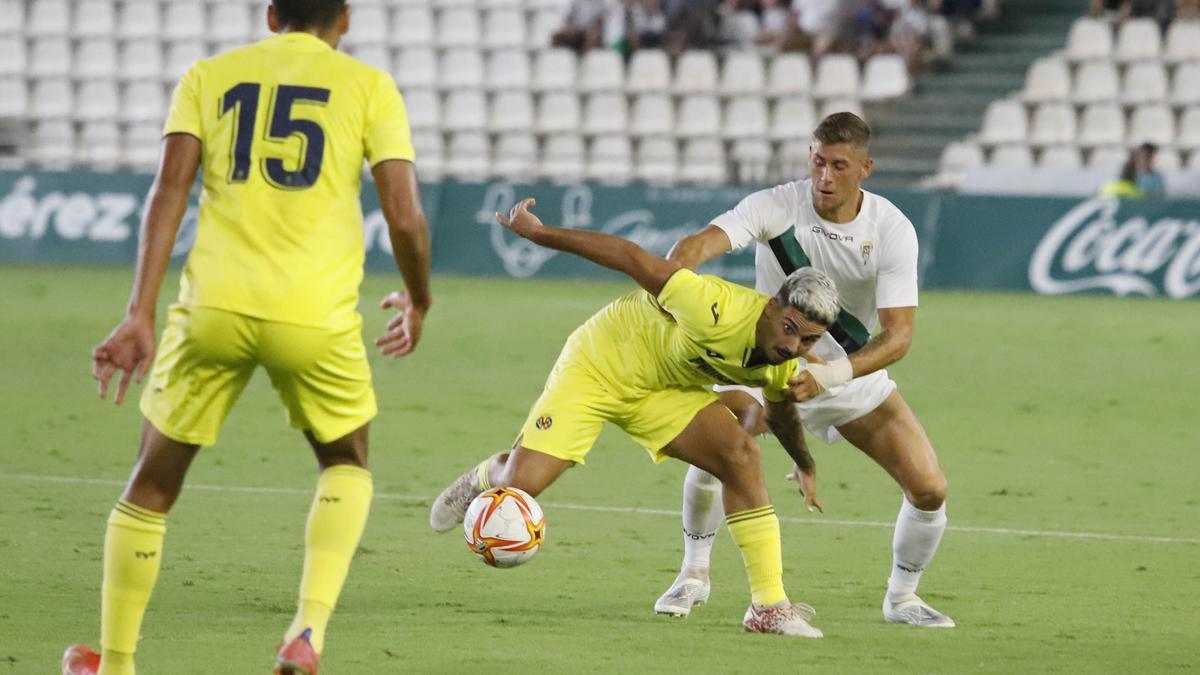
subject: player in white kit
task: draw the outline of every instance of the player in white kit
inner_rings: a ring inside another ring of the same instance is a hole
[[[954,627],[954,620],[929,606],[915,594],[921,574],[936,552],[946,525],[945,504],[947,483],[926,433],[884,369],[904,356],[911,344],[918,301],[917,276],[918,243],[912,223],[888,200],[860,188],[873,167],[869,154],[870,128],[853,113],[836,113],[824,119],[815,131],[810,151],[810,178],[755,192],[700,232],[681,240],[667,257],[693,268],[721,254],[756,243],[756,285],[759,290],[777,289],[787,274],[798,267],[812,266],[834,279],[842,308],[838,321],[810,352],[827,363],[811,363],[799,379],[811,397],[796,406],[807,430],[831,444],[843,437],[878,463],[902,487],[903,498],[893,539],[893,562],[883,605],[884,621],[932,627]],[[679,576],[654,605],[658,613],[685,616],[709,597],[709,555],[722,518],[719,480],[692,466],[685,478],[683,512],[685,555]],[[766,431],[762,393],[741,387],[726,387],[720,397],[752,434]],[[822,507],[815,497],[815,468],[804,472],[795,466],[791,477],[805,494],[809,510]]]

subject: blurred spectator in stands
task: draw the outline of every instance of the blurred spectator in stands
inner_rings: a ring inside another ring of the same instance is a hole
[[[886,4],[884,0],[866,0],[856,13],[854,20],[854,31],[856,47],[859,58],[864,61],[876,54],[887,50],[891,40],[893,22],[896,18],[897,12]]]
[[[795,15],[795,33],[786,46],[791,49],[806,49],[818,58],[834,49],[845,37],[858,7],[861,3],[857,0],[793,0],[792,9]]]
[[[1154,160],[1158,147],[1151,143],[1143,143],[1132,151],[1129,158],[1124,165],[1118,178],[1103,185],[1100,192],[1102,196],[1113,196],[1125,198],[1140,198],[1144,197],[1161,198],[1165,193],[1165,184],[1162,176],[1154,167]]]
[[[1091,0],[1091,15],[1098,17],[1104,17],[1118,23],[1130,18],[1150,18],[1155,20],[1165,27],[1173,19],[1177,6],[1181,9],[1192,0]]]
[[[910,71],[917,71],[921,63],[921,55],[928,41],[931,30],[931,18],[921,0],[907,0],[904,7],[898,11],[890,32],[890,40],[894,51],[903,56],[908,64]]]
[[[1176,15],[1176,19],[1193,21],[1200,20],[1200,0],[1179,0]]]
[[[786,42],[794,22],[794,16],[783,0],[762,0],[759,20],[760,28],[756,41],[759,44],[782,49]]]
[[[667,50],[673,57],[677,57],[688,49],[712,49],[717,41],[720,0],[662,0],[662,10],[666,20],[666,28],[664,43]]]
[[[951,24],[955,34],[962,39],[970,39],[974,34],[974,21],[979,14],[983,4],[982,0],[929,0],[929,11],[938,13],[945,17]]]
[[[646,48],[657,48],[662,46],[667,23],[660,0],[622,0],[611,5],[605,25],[605,44],[627,56],[636,50]]]
[[[570,48],[580,51],[600,47],[605,36],[605,25],[610,9],[609,0],[571,0],[565,12],[563,25],[552,37],[553,46]]]

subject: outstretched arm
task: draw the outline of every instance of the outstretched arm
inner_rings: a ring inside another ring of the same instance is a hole
[[[541,246],[574,254],[600,265],[626,274],[643,288],[657,297],[669,278],[681,268],[680,264],[651,254],[633,242],[611,235],[588,231],[546,226],[527,209],[536,203],[534,199],[525,199],[514,206],[507,217],[500,213],[496,214],[498,222],[520,236]]]
[[[666,256],[667,260],[672,260],[689,269],[695,269],[712,259],[733,249],[728,235],[720,228],[715,225],[709,225],[701,231],[679,240],[671,249]]]

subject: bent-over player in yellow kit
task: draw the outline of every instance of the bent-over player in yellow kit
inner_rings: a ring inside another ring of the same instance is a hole
[[[511,451],[483,460],[444,490],[431,506],[430,523],[435,530],[446,531],[461,523],[473,498],[490,487],[515,486],[536,496],[572,465],[583,463],[606,421],[619,426],[649,452],[655,463],[673,457],[713,472],[721,479],[729,529],[743,555],[753,596],[742,623],[750,631],[819,638],[822,633],[810,625],[811,607],[790,603],[783,588],[779,525],[762,479],[759,447],[712,392],[711,384],[748,384],[762,388],[768,401],[777,402],[769,421],[793,459],[813,476],[813,461],[804,443],[794,405],[792,387],[800,371],[799,360],[835,320],[838,310],[836,291],[828,277],[808,267],[792,273],[774,297],[712,277],[698,275],[676,263],[652,255],[627,240],[605,234],[545,226],[528,209],[532,199],[515,205],[509,217],[497,216],[501,224],[539,245],[569,252],[629,275],[643,288],[608,304],[569,337],[539,399],[533,406]],[[815,483],[809,483],[809,498],[815,500]]]
[[[419,199],[411,139],[403,103],[390,76],[335,50],[350,21],[345,0],[273,0],[266,17],[275,36],[195,63],[177,86],[164,130],[163,152],[141,231],[135,281],[125,320],[92,353],[102,398],[115,371],[124,371],[116,387],[116,403],[122,402],[131,377],[151,373],[139,405],[145,417],[138,461],[122,496],[109,517],[105,542],[100,655],[80,644],[69,648],[63,659],[63,673],[133,674],[139,629],[162,562],[166,518],[199,447],[215,443],[224,419],[259,365],[265,369],[286,410],[289,423],[303,433],[314,450],[320,472],[305,534],[306,549],[296,615],[275,658],[275,673],[315,673],[327,626],[367,519],[373,482],[367,467],[367,427],[377,410],[357,306],[365,252],[360,197],[363,161],[369,162],[407,293],[392,293],[382,303],[399,311],[377,343],[387,355],[404,356],[416,346],[429,305],[429,234]],[[195,175],[203,167],[198,234],[184,269],[179,299],[170,308],[156,357],[154,337],[157,296]]]

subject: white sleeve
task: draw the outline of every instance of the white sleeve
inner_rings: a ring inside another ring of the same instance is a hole
[[[744,198],[732,209],[714,219],[711,223],[724,231],[730,240],[732,250],[740,250],[754,241],[765,242],[787,230],[794,223],[784,185],[759,191]]]
[[[915,229],[905,217],[902,227],[894,227],[890,237],[881,242],[880,258],[876,286],[876,304],[877,308],[909,307],[918,305],[918,287],[917,278],[918,256],[918,243]]]

